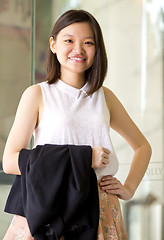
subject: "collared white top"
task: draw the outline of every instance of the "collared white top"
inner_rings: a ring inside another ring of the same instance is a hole
[[[110,115],[106,103],[103,89],[101,88],[89,96],[87,93],[88,86],[87,82],[80,90],[71,86],[60,80],[59,79],[56,83],[52,84],[48,84],[47,82],[43,82],[39,84],[41,88],[42,92],[44,106],[44,110],[43,115],[40,122],[38,126],[33,133],[34,137],[34,148],[36,145],[53,144],[69,144],[80,145],[101,146],[110,149],[109,162],[104,169],[98,169],[95,171],[98,179],[105,175],[115,175],[118,169],[118,160],[115,153],[111,140],[110,135]]]

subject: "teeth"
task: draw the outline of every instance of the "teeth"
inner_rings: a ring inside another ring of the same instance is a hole
[[[82,58],[73,57],[69,59],[74,60],[79,60],[77,61],[85,60]]]

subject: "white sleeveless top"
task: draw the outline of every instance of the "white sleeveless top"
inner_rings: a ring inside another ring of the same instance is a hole
[[[109,132],[110,130],[110,115],[106,103],[103,89],[101,88],[91,95],[87,95],[87,83],[80,89],[75,88],[67,84],[60,80],[53,84],[49,84],[46,82],[39,83],[42,91],[43,100],[44,106],[44,110],[43,115],[40,122],[38,126],[33,133],[34,137],[34,148],[36,145],[53,144],[62,144],[85,145],[89,145],[93,147],[97,146],[101,146],[110,149],[109,162],[104,169],[98,169],[95,171],[98,179],[106,175],[115,175],[118,169],[118,162],[111,140]]]

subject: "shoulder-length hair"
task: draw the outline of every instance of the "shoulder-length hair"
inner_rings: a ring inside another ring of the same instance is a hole
[[[54,26],[52,31],[51,36],[56,40],[58,33],[64,28],[71,24],[79,22],[88,22],[93,30],[95,43],[96,51],[92,66],[88,69],[85,72],[85,81],[88,82],[89,87],[88,94],[92,94],[93,93],[101,87],[105,78],[107,71],[107,57],[103,38],[101,29],[97,21],[91,14],[86,11],[82,10],[69,10],[59,17]],[[47,53],[46,65],[46,69],[47,73],[46,80],[49,84],[55,83],[60,76],[60,64],[56,56],[56,54],[52,53],[49,46]]]

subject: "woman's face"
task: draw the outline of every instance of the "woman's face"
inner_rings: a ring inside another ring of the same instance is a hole
[[[85,22],[82,22],[78,23],[74,23],[68,26],[61,30],[57,36],[56,40],[50,39],[50,47],[52,51],[52,52],[56,53],[57,58],[60,64],[61,69],[60,67],[61,74],[71,73],[75,74],[84,74],[84,72],[92,66],[95,54],[95,44],[94,35],[91,27],[89,23]]]

